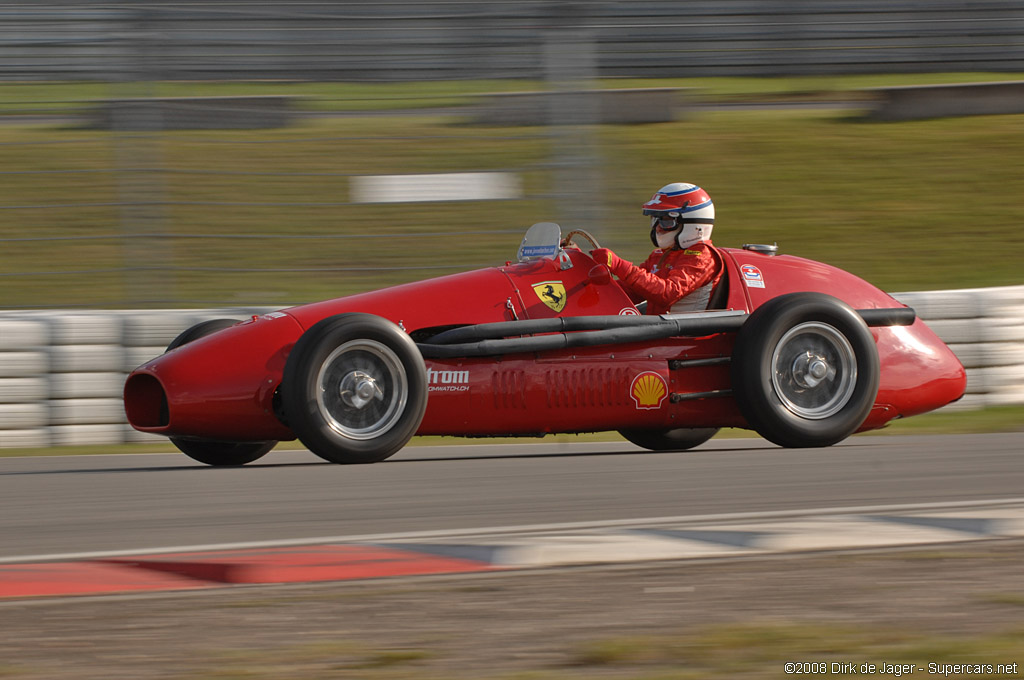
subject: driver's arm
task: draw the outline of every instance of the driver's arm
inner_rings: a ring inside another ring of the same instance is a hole
[[[637,266],[606,249],[593,250],[595,260],[602,263],[607,263],[611,272],[619,278],[622,285],[631,295],[640,295],[656,307],[667,308],[689,293],[712,280],[716,271],[716,264],[714,256],[709,250],[687,250],[684,256],[672,257],[670,264],[661,253],[653,254],[643,266]],[[664,278],[648,270],[660,262],[671,267]]]

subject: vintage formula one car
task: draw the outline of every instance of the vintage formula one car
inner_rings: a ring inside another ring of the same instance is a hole
[[[773,247],[722,248],[727,271],[706,312],[645,316],[609,273],[586,253],[597,244],[587,232],[573,230],[563,241],[558,224],[539,223],[526,232],[516,262],[287,309],[240,321],[210,320],[182,332],[164,354],[132,371],[123,390],[128,421],[139,431],[167,435],[186,455],[210,465],[241,465],[265,455],[278,441],[297,439],[317,455],[337,463],[370,463],[390,457],[416,435],[497,436],[616,431],[635,444],[651,450],[680,450],[701,444],[722,427],[749,428],[784,448],[828,446],[860,431],[944,406],[964,395],[966,374],[958,359],[912,310],[856,276],[822,263],[775,253]]]

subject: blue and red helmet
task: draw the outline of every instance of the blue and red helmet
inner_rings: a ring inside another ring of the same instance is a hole
[[[660,245],[657,236],[659,231],[666,234],[674,230],[678,230],[674,240],[676,245],[681,248],[703,241],[710,240],[715,214],[714,204],[706,191],[695,185],[681,182],[669,184],[659,189],[649,201],[643,205],[643,214],[651,217],[651,240],[656,246]]]

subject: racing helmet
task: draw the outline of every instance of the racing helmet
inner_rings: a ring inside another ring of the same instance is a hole
[[[682,248],[701,241],[710,240],[714,222],[715,211],[713,203],[706,191],[693,184],[679,182],[669,184],[659,189],[649,201],[643,205],[643,214],[651,217],[651,227],[650,238],[656,247],[667,247],[673,240],[677,247]],[[666,244],[667,235],[672,233],[672,225],[675,225],[674,239]]]

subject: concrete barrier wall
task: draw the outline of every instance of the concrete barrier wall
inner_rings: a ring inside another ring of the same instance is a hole
[[[872,91],[877,97],[877,102],[868,116],[872,119],[882,121],[899,121],[958,116],[1014,114],[1024,113],[1024,81],[1005,81],[1001,82],[933,85],[878,88]]]
[[[633,124],[671,122],[687,115],[694,106],[695,89],[661,87],[657,88],[623,88],[617,89],[550,92],[519,92],[490,94],[482,97],[483,101],[473,114],[473,122],[484,125],[507,126],[536,126],[552,124]],[[580,120],[581,110],[589,120]]]
[[[259,96],[225,96],[130,99],[105,101],[95,106],[88,115],[86,126],[97,129],[131,131],[211,129],[255,129],[282,128],[291,125],[296,119],[296,97],[279,95]]]
[[[0,448],[39,447],[159,441],[164,439],[136,432],[126,424],[121,398],[124,379],[133,368],[160,354],[180,332],[201,321],[218,318],[244,319],[272,308],[233,308],[214,310],[119,311],[62,311],[0,312]],[[967,395],[947,410],[966,410],[1006,404],[1024,404],[1024,286],[983,289],[895,293],[894,297],[913,308],[949,344],[968,370]]]

